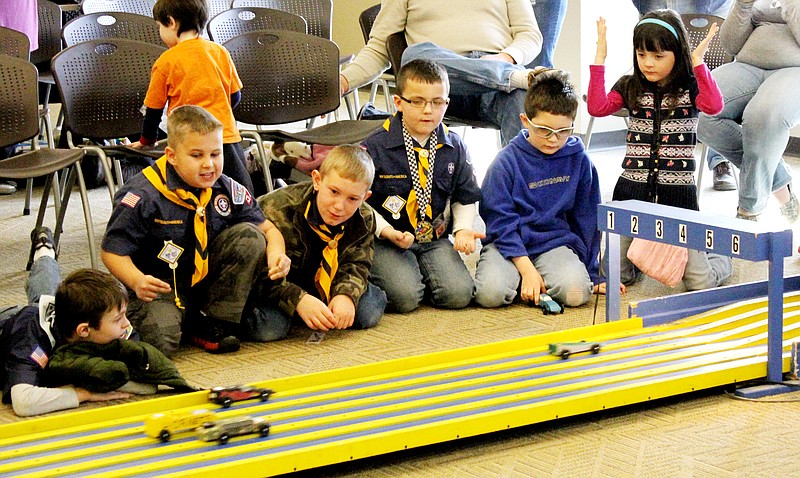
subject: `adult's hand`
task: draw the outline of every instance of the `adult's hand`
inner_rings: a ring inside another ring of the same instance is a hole
[[[501,61],[513,64],[516,64],[516,61],[508,54],[504,52],[501,52],[496,54],[489,54],[481,56],[480,59],[487,60]]]

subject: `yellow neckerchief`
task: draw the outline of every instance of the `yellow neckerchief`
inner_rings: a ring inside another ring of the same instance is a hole
[[[313,195],[306,208],[304,215],[310,227],[321,239],[326,245],[322,253],[323,260],[322,260],[315,276],[315,283],[320,293],[324,296],[326,303],[330,303],[330,290],[333,278],[337,272],[338,266],[338,242],[344,234],[344,226],[329,226],[320,221],[320,226],[315,225],[309,218],[309,213],[311,209],[311,203],[316,199]]]
[[[208,238],[205,209],[210,201],[212,193],[212,188],[206,188],[202,190],[199,199],[193,194],[180,187],[170,191],[166,184],[166,169],[167,161],[166,156],[163,156],[142,172],[151,183],[165,198],[178,205],[186,208],[195,211],[194,222],[194,230],[196,238],[195,253],[195,270],[192,276],[192,286],[204,278],[208,272]]]

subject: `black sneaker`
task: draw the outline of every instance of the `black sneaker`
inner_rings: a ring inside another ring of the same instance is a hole
[[[240,341],[236,336],[225,333],[222,327],[215,325],[210,325],[203,330],[196,330],[194,334],[191,338],[193,344],[201,348],[210,353],[217,354],[234,352],[240,350]]]
[[[55,250],[55,245],[52,231],[47,227],[41,226],[33,229],[31,232],[31,253],[30,257],[32,258],[35,252],[42,247],[46,247]]]

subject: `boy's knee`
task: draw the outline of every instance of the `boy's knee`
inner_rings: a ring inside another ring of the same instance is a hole
[[[478,283],[476,280],[476,285],[474,299],[475,303],[480,306],[486,308],[494,308],[511,304],[517,294],[516,288],[512,289],[501,285]]]
[[[475,286],[471,277],[467,276],[469,281],[464,280],[460,281],[454,280],[431,291],[431,303],[436,307],[447,309],[458,309],[467,307],[472,301],[475,290]]]
[[[356,317],[352,329],[365,329],[374,327],[380,322],[387,305],[387,296],[385,292],[378,287],[370,284],[360,299],[356,312]]]
[[[411,289],[407,288],[403,289],[396,289],[392,290],[391,288],[386,290],[387,300],[387,304],[386,309],[396,313],[406,313],[411,312],[417,309],[422,301],[424,294],[424,289]]]
[[[590,300],[592,293],[592,284],[584,280],[574,280],[576,281],[563,282],[555,285],[548,290],[548,294],[557,302],[568,307],[577,307],[585,304]]]
[[[243,316],[241,326],[242,334],[241,338],[247,341],[260,342],[269,342],[283,339],[288,336],[291,326],[291,318],[277,310],[266,306],[258,306]]]
[[[228,258],[258,258],[263,257],[266,253],[266,239],[264,235],[258,227],[251,223],[239,223],[222,232],[214,242],[213,250],[214,256],[222,256]]]
[[[693,263],[699,262],[707,267],[690,267],[688,262],[683,278],[684,286],[690,291],[702,290],[714,288],[719,286],[732,275],[732,260],[730,257],[716,254],[706,254],[705,252],[689,249],[690,259]]]

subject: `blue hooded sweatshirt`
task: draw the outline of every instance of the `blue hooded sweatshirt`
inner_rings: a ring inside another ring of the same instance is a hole
[[[569,247],[584,264],[593,283],[598,284],[600,234],[597,228],[597,207],[601,200],[599,182],[596,170],[578,137],[572,135],[560,150],[550,155],[541,152],[528,142],[528,130],[522,130],[497,156],[489,167],[482,186],[483,199],[480,203],[480,215],[485,220],[487,230],[485,243],[493,243],[506,259],[527,256],[534,260],[541,254],[561,246]]]

